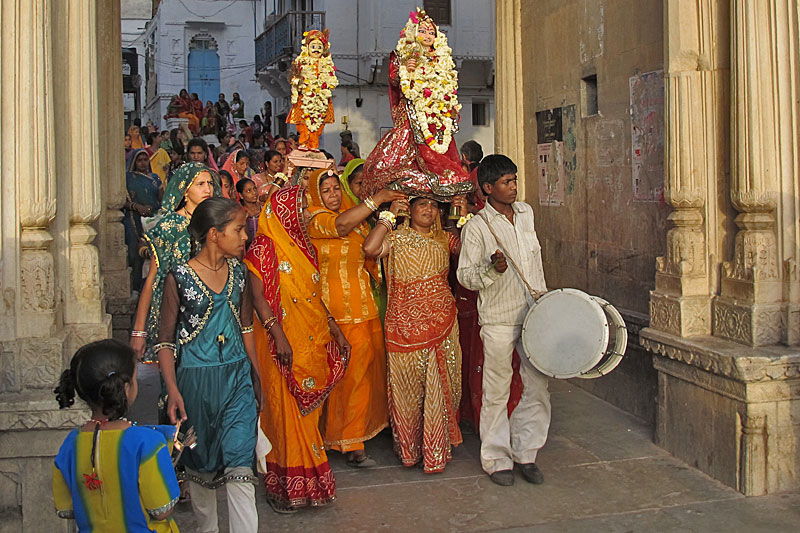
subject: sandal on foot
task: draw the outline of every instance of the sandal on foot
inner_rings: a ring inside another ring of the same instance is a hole
[[[357,458],[347,460],[347,466],[355,468],[372,468],[378,465],[377,464],[376,461],[365,454]]]

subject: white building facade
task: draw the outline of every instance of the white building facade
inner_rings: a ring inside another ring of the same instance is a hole
[[[256,35],[256,3],[252,0],[162,0],[154,3],[154,12],[146,31],[146,91],[143,124],[150,120],[164,128],[166,124],[164,117],[171,98],[185,88],[190,93],[196,92],[204,104],[209,100],[216,102],[221,92],[229,103],[234,92],[238,92],[245,105],[245,118],[250,122],[256,114],[261,114],[261,109],[269,95],[256,80],[254,73],[255,61],[253,42]]]
[[[121,35],[123,54],[123,105],[126,125],[130,124],[135,118],[141,118],[142,110],[145,100],[145,68],[147,24],[151,18],[153,4],[153,0],[125,0],[121,5]]]
[[[258,81],[268,90],[273,100],[272,132],[294,131],[294,126],[283,124],[290,107],[288,76],[291,61],[298,52],[303,30],[326,28],[330,30],[331,52],[338,70],[339,86],[334,92],[333,101],[336,123],[326,126],[319,145],[339,158],[340,132],[349,129],[361,149],[361,156],[365,158],[392,124],[388,96],[388,56],[395,49],[400,31],[408,19],[409,13],[418,6],[426,8],[448,38],[459,74],[459,100],[462,104],[460,130],[455,139],[458,146],[471,139],[481,143],[485,155],[494,152],[494,80],[495,0],[443,0],[427,2],[415,0],[257,0],[256,16],[259,35],[256,41],[256,69]]]

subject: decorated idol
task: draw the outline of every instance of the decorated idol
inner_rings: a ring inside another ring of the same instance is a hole
[[[329,46],[329,30],[322,31],[316,30],[305,32],[301,45],[301,52],[293,62],[291,77],[291,97],[292,107],[285,122],[295,124],[299,134],[300,147],[317,150],[319,146],[319,140],[325,125],[334,121],[334,113],[332,103],[332,90],[339,84],[336,74],[336,69],[331,58]]]
[[[459,111],[457,74],[446,37],[424,11],[418,8],[410,13],[410,17],[401,33],[396,49],[390,54],[389,75],[389,97],[394,127],[381,140],[364,164],[362,193],[364,198],[387,187],[414,195],[427,196],[440,201],[449,201],[455,196],[471,192],[473,187],[468,175],[462,168],[459,153],[453,139],[458,127]]]

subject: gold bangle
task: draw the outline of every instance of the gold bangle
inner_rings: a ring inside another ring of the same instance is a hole
[[[271,328],[272,327],[277,323],[278,319],[276,316],[272,316],[264,321],[262,325],[267,332],[269,332]]]

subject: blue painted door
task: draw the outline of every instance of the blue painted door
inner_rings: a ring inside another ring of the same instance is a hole
[[[197,93],[204,106],[206,101],[216,102],[220,91],[220,78],[219,57],[215,49],[195,49],[190,51],[188,60],[189,66],[189,74],[188,89],[189,93]]]

